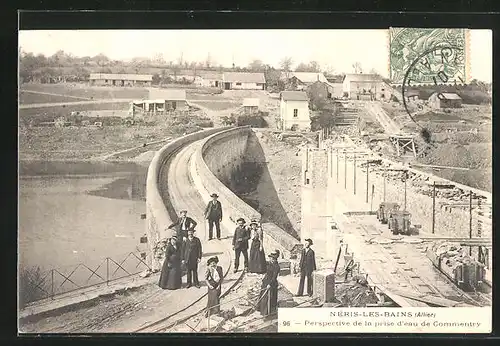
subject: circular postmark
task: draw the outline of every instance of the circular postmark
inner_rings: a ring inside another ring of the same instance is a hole
[[[401,93],[404,107],[409,116],[414,123],[421,128],[423,137],[428,141],[429,137],[429,131],[422,127],[414,117],[420,113],[426,113],[433,109],[433,101],[439,103],[456,97],[457,85],[461,84],[465,84],[466,73],[465,54],[463,47],[443,43],[424,51],[410,64],[404,76]],[[413,91],[423,87],[426,89],[430,100],[424,101],[420,100],[417,93]]]

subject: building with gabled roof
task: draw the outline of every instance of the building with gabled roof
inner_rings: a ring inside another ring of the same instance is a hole
[[[129,114],[132,116],[142,116],[162,114],[178,110],[183,111],[187,109],[188,107],[185,90],[173,89],[149,89],[149,99],[135,100],[130,103]]]
[[[265,75],[262,73],[242,72],[223,72],[223,89],[226,90],[238,89],[243,90],[265,90],[266,84]]]
[[[432,107],[437,109],[446,108],[460,108],[462,105],[462,98],[458,94],[454,93],[442,92],[444,93],[435,92],[430,96],[428,100],[428,104]]]
[[[121,74],[99,73],[91,73],[89,77],[89,81],[91,85],[98,85],[121,86],[134,86],[138,85],[143,86],[151,86],[152,82],[153,75],[145,74]]]
[[[373,100],[381,99],[385,98],[385,83],[382,78],[382,77],[376,74],[366,74],[360,73],[358,74],[346,74],[343,79],[343,94],[351,99],[362,99],[368,97]]]
[[[301,91],[283,91],[280,95],[280,121],[279,125],[281,130],[304,131],[310,131],[311,125],[309,106],[309,99],[306,93]]]

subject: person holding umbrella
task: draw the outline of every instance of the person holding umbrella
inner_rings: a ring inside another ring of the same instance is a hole
[[[280,268],[278,263],[278,259],[280,255],[280,250],[276,250],[271,253],[267,256],[271,259],[267,264],[266,273],[262,281],[260,294],[259,299],[259,311],[262,316],[268,316],[276,313],[278,304],[278,282],[277,277],[279,276]]]
[[[207,205],[204,213],[205,217],[208,221],[209,227],[209,240],[213,240],[213,228],[215,224],[217,238],[219,241],[221,237],[220,228],[220,223],[222,220],[222,206],[220,202],[216,193],[213,193],[209,196],[213,198]]]

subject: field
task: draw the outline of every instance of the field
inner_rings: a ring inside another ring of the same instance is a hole
[[[23,84],[20,91],[20,103],[24,104],[69,102],[67,105],[19,109],[19,150],[21,159],[57,160],[62,159],[87,159],[112,152],[130,148],[167,137],[176,137],[183,134],[199,130],[201,126],[207,126],[220,123],[221,116],[231,109],[239,107],[244,97],[257,97],[261,99],[261,108],[265,108],[272,103],[275,108],[276,100],[270,100],[264,91],[228,91],[221,94],[212,93],[208,88],[199,88],[199,94],[190,89],[186,90],[188,99],[199,105],[201,109],[191,108],[189,116],[183,117],[158,119],[149,125],[139,123],[131,127],[123,126],[123,119],[117,116],[108,116],[111,111],[127,111],[129,107],[128,101],[107,103],[75,104],[77,102],[85,102],[84,98],[96,100],[103,99],[140,99],[148,96],[148,89],[127,87],[92,87],[82,84]],[[66,117],[68,122],[76,120],[70,116],[71,112],[84,112],[93,111],[79,120],[103,121],[103,128],[75,126],[58,128],[54,127],[41,127],[31,126],[41,122],[50,122],[62,116]],[[28,90],[35,92],[22,92]]]
[[[64,84],[23,84],[20,88],[21,94],[25,94],[24,99],[19,101],[22,103],[39,103],[35,101],[31,101],[32,97],[37,94],[31,93],[22,93],[23,90],[36,91],[34,92],[48,93],[86,98],[91,99],[111,99],[115,98],[128,99],[139,99],[146,98],[150,92],[146,88],[124,87],[109,87],[91,86],[84,84],[73,83],[69,84]],[[77,99],[69,99],[68,102],[77,101]],[[38,97],[50,95],[38,94]],[[44,101],[47,102],[63,102],[61,101]]]

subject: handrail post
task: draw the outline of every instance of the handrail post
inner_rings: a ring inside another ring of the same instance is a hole
[[[106,257],[106,284],[109,285],[109,257]]]
[[[355,196],[356,194],[356,156],[354,152],[353,161],[353,192]]]

